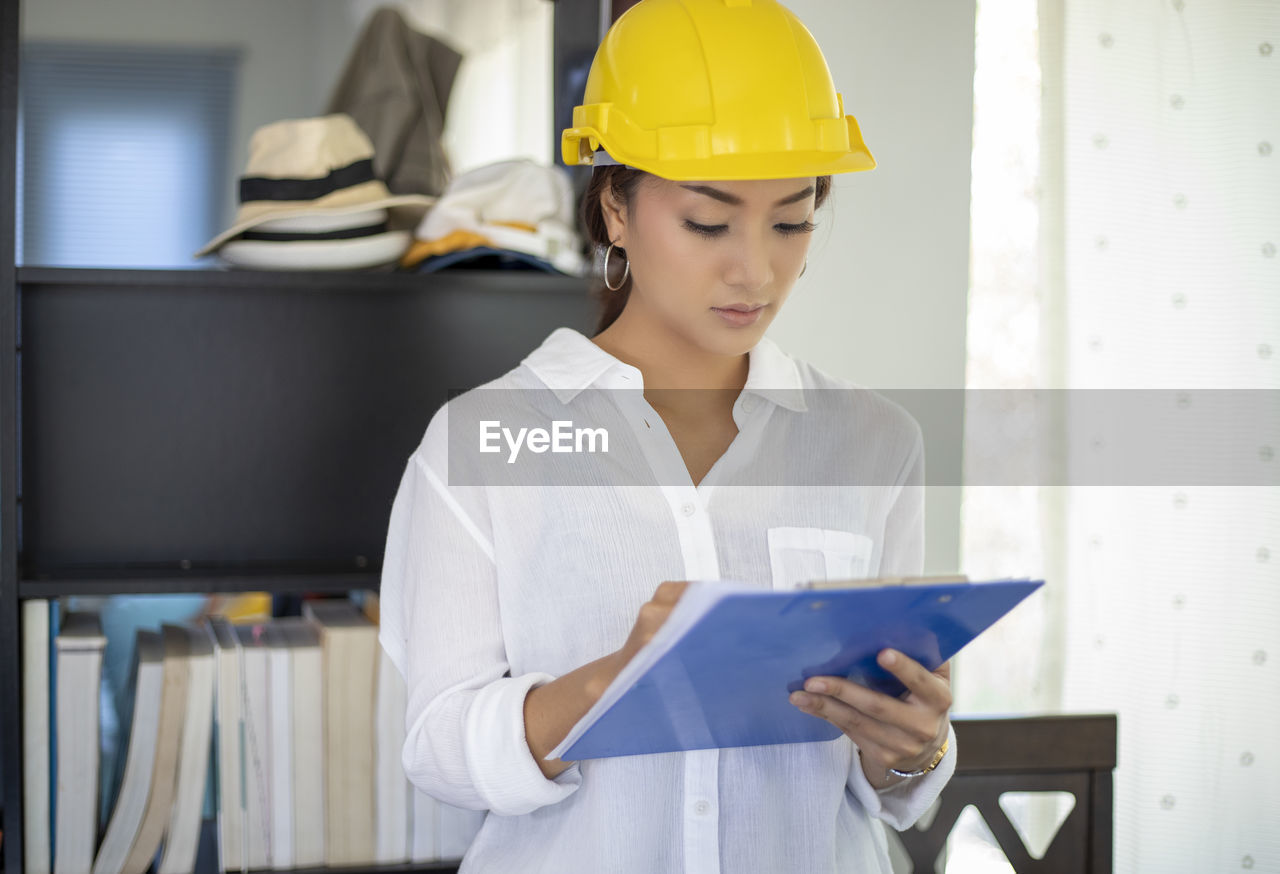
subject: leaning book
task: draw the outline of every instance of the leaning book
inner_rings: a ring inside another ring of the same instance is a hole
[[[768,590],[733,581],[700,581],[691,583],[661,628],[621,671],[600,698],[547,757],[564,761],[698,749],[829,741],[841,736],[838,727],[791,706],[788,696],[812,676],[841,676],[895,697],[907,691],[900,681],[877,664],[876,655],[885,648],[897,649],[933,671],[1043,584],[1041,580],[1015,579],[969,582],[963,578],[894,580],[853,580],[791,590]]]

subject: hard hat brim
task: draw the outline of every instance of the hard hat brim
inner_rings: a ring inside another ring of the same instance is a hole
[[[677,161],[650,160],[640,157],[615,156],[604,150],[597,151],[589,160],[569,161],[566,155],[566,163],[605,166],[616,164],[644,171],[672,181],[737,181],[812,177],[870,170],[876,167],[876,161],[869,151],[864,149],[835,154],[820,152],[796,152],[725,155]]]

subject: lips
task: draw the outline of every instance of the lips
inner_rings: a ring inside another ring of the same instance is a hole
[[[726,324],[733,327],[746,327],[758,322],[766,305],[733,304],[723,307],[712,307],[712,311]]]

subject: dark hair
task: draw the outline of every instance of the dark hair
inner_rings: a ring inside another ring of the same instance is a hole
[[[593,255],[606,251],[611,242],[601,203],[601,194],[610,189],[615,200],[630,211],[636,190],[648,173],[620,165],[608,165],[594,168],[581,204],[581,219]],[[632,286],[632,281],[629,275],[616,292],[606,287],[601,277],[593,277],[590,294],[600,302],[600,312],[595,333],[599,334],[615,321],[624,309]],[[815,184],[815,209],[820,208],[829,195],[832,176],[817,176]],[[618,247],[612,260],[616,263],[619,254],[625,259],[625,251]]]

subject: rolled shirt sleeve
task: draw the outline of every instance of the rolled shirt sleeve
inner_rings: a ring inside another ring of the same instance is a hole
[[[936,800],[954,773],[957,759],[957,748],[954,727],[950,727],[948,734],[948,751],[933,771],[919,777],[908,778],[884,790],[877,790],[871,785],[862,769],[860,758],[855,749],[854,761],[847,784],[849,790],[858,800],[869,815],[881,820],[900,832],[914,825]]]
[[[923,437],[918,424],[911,420],[913,444],[899,481],[900,487],[885,523],[884,545],[879,572],[881,576],[914,576],[922,573],[924,557],[925,505]],[[900,831],[911,827],[934,802],[954,773],[957,753],[954,728],[949,728],[948,751],[934,771],[920,777],[910,778],[883,790],[876,790],[866,778],[856,746],[846,786],[869,814]]]
[[[421,446],[409,460],[392,508],[382,574],[380,643],[407,682],[406,737],[402,760],[408,779],[418,788],[448,805],[515,816],[560,801],[575,791],[581,780],[577,764],[548,781],[531,753],[525,736],[524,699],[531,689],[555,678],[542,672],[511,677],[503,640],[493,549],[484,486],[447,486],[447,405],[434,416]]]

